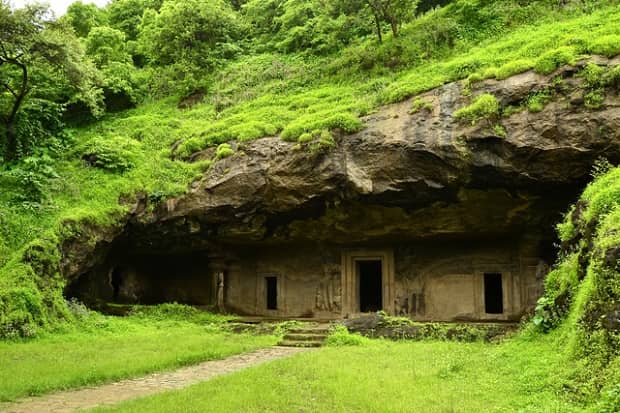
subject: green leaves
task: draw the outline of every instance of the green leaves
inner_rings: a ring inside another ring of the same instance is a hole
[[[59,177],[54,168],[54,162],[50,156],[43,154],[44,155],[30,156],[24,158],[10,169],[0,174],[2,177],[7,178],[15,194],[14,201],[20,203],[23,208],[30,209],[36,209],[40,208],[42,203],[48,200],[49,196],[49,182]]]
[[[86,53],[92,58],[96,65],[100,68],[110,64],[112,62],[131,63],[131,57],[126,49],[125,36],[123,32],[113,28],[104,26],[102,27],[95,27],[89,34],[85,41],[86,47]]]
[[[145,13],[142,22],[140,37],[141,48],[154,64],[169,65],[181,62],[194,68],[212,68],[218,64],[220,60],[232,58],[239,50],[231,45],[243,35],[243,26],[241,21],[230,7],[221,0],[214,1],[208,0],[190,0],[182,2],[165,1],[159,13],[152,11]]]

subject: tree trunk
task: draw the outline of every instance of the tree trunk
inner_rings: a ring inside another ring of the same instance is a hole
[[[5,125],[6,129],[5,136],[5,147],[4,158],[6,162],[9,162],[17,160],[17,134],[15,128],[15,121],[11,122],[6,122]]]
[[[390,23],[392,31],[394,38],[398,38],[399,36],[399,25],[397,20],[393,18],[390,18]]]
[[[10,113],[2,118],[5,126],[5,150],[4,157],[5,161],[14,161],[18,159],[18,138],[16,129],[17,123],[18,113],[29,91],[28,84],[29,79],[28,74],[28,70],[25,64],[14,58],[3,58],[1,63],[7,63],[18,67],[22,71],[21,84],[17,90],[5,82],[0,82],[0,85],[12,95],[14,100]]]
[[[377,15],[375,13],[375,19],[376,27],[379,43],[382,43],[382,34],[380,21]]]

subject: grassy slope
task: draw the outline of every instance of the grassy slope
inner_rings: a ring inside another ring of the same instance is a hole
[[[563,398],[556,385],[559,377],[565,369],[563,356],[557,349],[558,334],[544,337],[524,335],[501,344],[437,342],[398,342],[372,341],[360,347],[328,347],[315,352],[261,366],[195,386],[188,389],[125,403],[116,408],[98,411],[133,412],[316,412],[562,412],[582,411],[580,407]]]
[[[131,317],[125,318],[105,317],[93,314],[76,326],[65,326],[65,331],[47,333],[33,341],[0,342],[0,403],[29,395],[36,395],[56,390],[72,388],[139,376],[149,373],[228,356],[275,344],[277,338],[273,336],[259,336],[226,333],[217,323],[200,323],[178,319],[166,320],[148,317]]]

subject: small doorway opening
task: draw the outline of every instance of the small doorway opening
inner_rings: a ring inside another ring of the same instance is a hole
[[[356,268],[358,277],[359,291],[359,296],[360,312],[374,312],[382,310],[383,306],[382,275],[382,260],[360,260],[356,262]]]
[[[121,289],[123,285],[123,270],[119,267],[114,267],[111,273],[110,280],[110,284],[112,288],[113,296],[113,302],[117,302],[119,301]]]
[[[485,308],[485,312],[488,314],[501,314],[504,312],[503,303],[503,296],[502,273],[484,273],[484,286]]]
[[[272,277],[265,277],[266,289],[266,302],[268,310],[277,310],[278,306],[277,287],[277,277],[270,276]]]

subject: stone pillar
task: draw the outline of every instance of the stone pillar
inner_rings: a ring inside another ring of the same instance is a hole
[[[209,273],[211,284],[211,303],[216,308],[218,312],[225,312],[225,299],[224,295],[226,263],[224,259],[220,257],[211,257],[209,265]]]

